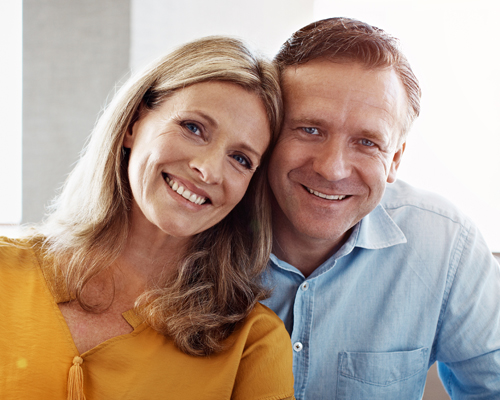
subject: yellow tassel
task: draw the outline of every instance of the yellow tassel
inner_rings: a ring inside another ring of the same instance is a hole
[[[75,356],[73,360],[73,364],[69,370],[68,383],[68,400],[86,400],[83,392],[83,371],[81,365],[83,363],[83,359],[79,356]]]

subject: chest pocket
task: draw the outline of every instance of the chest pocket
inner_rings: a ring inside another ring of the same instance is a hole
[[[410,351],[373,353],[361,352],[339,352],[339,363],[336,399],[343,400],[353,399],[360,400],[364,399],[377,400],[402,400],[422,399],[428,364],[428,347]]]

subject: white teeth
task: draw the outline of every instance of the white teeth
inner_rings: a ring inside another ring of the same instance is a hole
[[[176,182],[171,179],[168,175],[165,179],[169,186],[177,193],[182,196],[186,199],[196,204],[200,205],[206,202],[206,198],[201,196],[197,196],[196,194],[192,193],[188,190],[181,186]]]
[[[329,200],[341,200],[345,198],[347,196],[343,195],[327,195],[323,193],[307,188],[307,189],[310,193],[322,198]]]

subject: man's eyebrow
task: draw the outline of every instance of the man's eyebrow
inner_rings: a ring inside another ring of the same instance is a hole
[[[316,127],[323,127],[328,126],[328,121],[321,118],[317,118],[306,117],[302,118],[291,118],[288,123],[293,126]],[[362,136],[367,139],[371,139],[379,141],[387,141],[387,135],[382,132],[377,130],[361,129],[357,135],[358,136]]]
[[[323,119],[319,118],[303,117],[305,118],[293,118],[289,120],[289,123],[293,125],[303,125],[308,127],[323,126],[327,125],[327,121]]]
[[[362,130],[361,130],[359,135],[364,137],[368,139],[374,139],[383,140],[387,137],[386,136],[384,133],[377,131],[376,131],[364,129]]]

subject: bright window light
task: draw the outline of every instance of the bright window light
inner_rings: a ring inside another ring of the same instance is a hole
[[[21,222],[22,204],[22,152],[21,148],[22,142],[22,0],[11,0],[0,2],[0,44],[2,51],[2,60],[0,66],[0,118],[2,125],[0,132],[0,224],[17,224]]]
[[[500,2],[477,0],[431,0],[422,1],[398,0],[315,0],[315,19],[342,16],[355,18],[379,27],[400,39],[403,49],[420,81],[423,92],[421,114],[411,131],[399,173],[399,178],[419,187],[439,193],[453,202],[476,222],[493,252],[500,252],[500,120],[498,116],[500,112],[500,53],[498,49],[498,22],[500,18]]]

